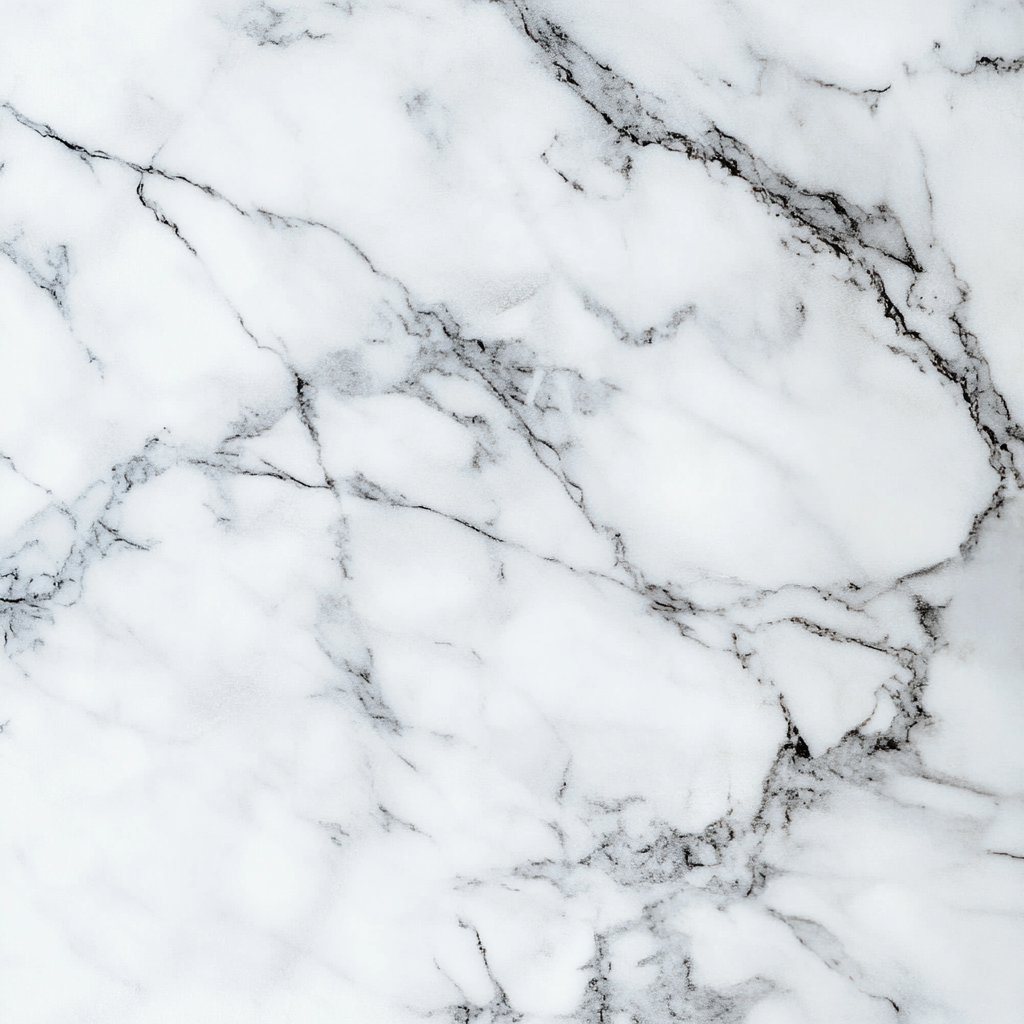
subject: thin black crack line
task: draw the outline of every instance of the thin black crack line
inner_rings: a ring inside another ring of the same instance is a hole
[[[546,563],[559,566],[574,575],[580,575],[615,585],[639,596],[650,596],[641,594],[622,580],[596,570],[577,567],[554,556],[540,554],[527,546],[493,533],[463,518],[423,504],[416,503],[388,493],[364,480],[358,480],[348,493],[361,500],[380,503],[390,507],[423,512],[443,518],[477,534],[492,542],[526,554]],[[668,605],[660,605],[666,611],[670,610]]]
[[[210,185],[194,181],[186,176],[150,164],[141,164],[102,149],[92,149],[64,138],[48,124],[30,119],[9,102],[0,103],[0,108],[5,109],[22,125],[44,138],[52,140],[87,160],[98,160],[112,163],[130,170],[142,176],[154,176],[168,181],[186,184],[201,191],[210,197],[227,204],[244,216],[249,216],[248,211],[236,204],[225,195]]]
[[[268,468],[264,471],[248,469],[230,462],[230,453],[225,453],[225,461],[217,462],[202,458],[191,458],[182,460],[189,464],[217,471],[227,472],[232,475],[260,478],[270,478],[293,484],[304,489],[315,490],[330,490],[327,484],[311,484],[296,477],[261,459],[260,462]]]
[[[33,121],[6,101],[0,107],[7,110],[18,122],[43,138],[53,140],[88,161],[93,159],[109,162],[139,175],[135,190],[140,204],[152,214],[158,223],[168,228],[193,256],[203,263],[195,246],[182,232],[176,222],[172,221],[155,202],[148,198],[145,191],[146,177],[155,177],[194,188],[211,198],[228,206],[241,216],[251,218],[253,214],[210,185],[194,181],[186,176],[157,167],[152,164],[143,165],[100,149],[91,149],[63,138],[47,124]],[[241,328],[257,348],[271,352],[286,362],[284,355],[273,346],[264,344],[249,327],[241,313],[227,297],[210,275],[217,292],[236,318]],[[272,222],[298,220],[279,217],[262,209],[256,209],[255,214]],[[96,357],[86,349],[91,361]]]
[[[787,927],[798,942],[822,963],[825,967],[850,981],[858,991],[872,999],[888,1002],[899,1014],[899,1007],[890,997],[873,993],[861,988],[856,979],[841,967],[841,960],[830,957],[816,949],[800,934],[795,925],[800,924],[807,924],[820,929],[830,938],[835,940],[844,960],[848,956],[836,936],[817,922],[809,919],[786,915],[769,906],[768,913]]]

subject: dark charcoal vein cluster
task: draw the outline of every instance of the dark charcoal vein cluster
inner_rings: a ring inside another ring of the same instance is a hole
[[[1019,463],[1024,453],[1024,429],[1013,419],[995,383],[977,338],[962,324],[960,304],[944,312],[960,344],[956,352],[907,324],[912,319],[909,301],[895,300],[886,281],[889,261],[910,271],[918,287],[927,273],[898,220],[887,208],[863,209],[834,192],[817,192],[804,188],[770,166],[741,141],[709,121],[698,131],[688,133],[674,129],[654,109],[655,101],[646,102],[634,84],[594,57],[552,22],[519,0],[500,0],[549,63],[552,70],[621,137],[637,147],[657,146],[707,165],[715,165],[747,183],[755,197],[790,220],[796,228],[807,232],[814,243],[851,264],[864,286],[873,290],[909,357],[922,359],[960,392],[1002,482],[1024,483]],[[1003,484],[982,517],[998,508],[1005,496]],[[1003,69],[1000,59],[991,59],[993,68]]]

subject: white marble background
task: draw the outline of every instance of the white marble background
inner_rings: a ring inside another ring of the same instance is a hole
[[[410,1024],[417,1023],[1020,1024],[1024,1010],[1024,7],[1008,0],[593,0],[273,0],[7,0],[0,8],[0,552],[0,1019],[11,1024]]]

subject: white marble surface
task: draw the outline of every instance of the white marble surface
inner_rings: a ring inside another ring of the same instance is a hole
[[[1020,1024],[1024,1001],[1024,8],[1007,0],[676,0],[350,0],[7,0],[0,10],[0,607],[6,656],[0,678],[0,1019],[11,1024],[408,1024],[425,1023]]]

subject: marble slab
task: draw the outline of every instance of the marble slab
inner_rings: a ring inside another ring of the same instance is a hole
[[[0,11],[0,462],[0,1019],[11,1024],[666,1024],[1021,1024],[1024,994],[1024,7],[1010,0],[591,0],[8,0]]]

